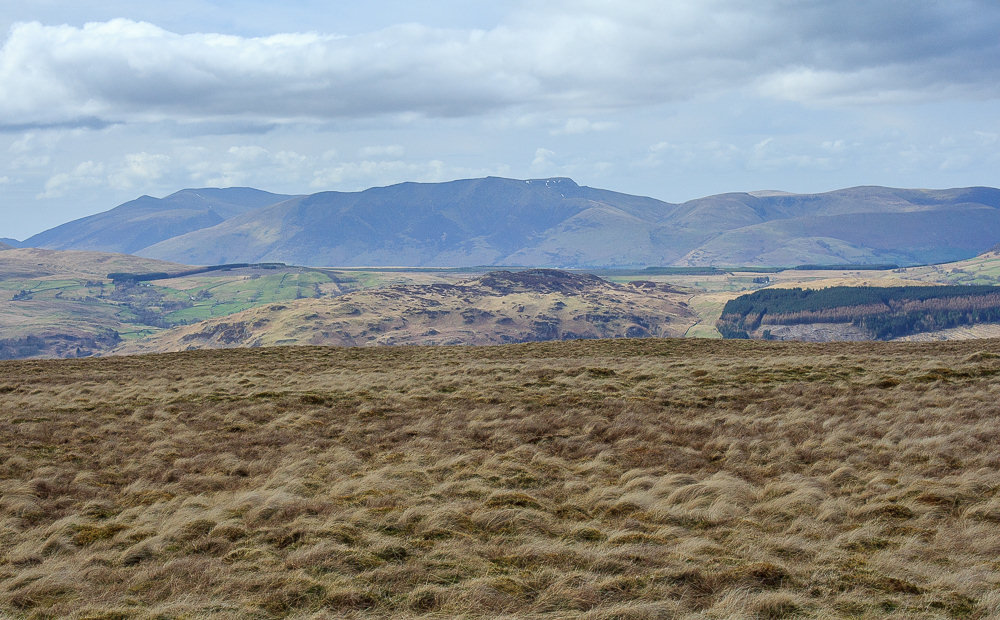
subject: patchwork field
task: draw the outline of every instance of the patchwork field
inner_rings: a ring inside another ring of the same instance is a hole
[[[301,348],[235,349],[118,358],[0,362],[0,616],[100,618],[444,617],[629,618],[989,618],[1000,614],[1000,341],[820,344],[653,339],[560,342],[484,347]]]
[[[39,357],[77,357],[105,353],[128,341],[158,333],[164,329],[232,314],[266,304],[306,298],[333,297],[361,288],[383,286],[400,279],[395,274],[360,272],[349,274],[333,270],[296,267],[232,269],[138,283],[127,286],[116,284],[105,276],[114,272],[154,272],[177,273],[192,269],[188,266],[117,254],[74,251],[57,251],[26,248],[0,251],[0,358]]]

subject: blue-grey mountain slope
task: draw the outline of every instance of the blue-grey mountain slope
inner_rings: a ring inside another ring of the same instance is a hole
[[[273,261],[315,266],[442,266],[519,265],[551,267],[637,267],[661,265],[775,265],[865,263],[919,264],[973,257],[1000,242],[1000,189],[982,187],[936,190],[858,187],[817,194],[793,194],[777,191],[719,194],[678,204],[582,186],[566,178],[519,180],[489,177],[440,183],[407,183],[355,192],[325,192],[301,196],[283,196],[247,189],[185,190],[161,200],[145,197],[107,212],[53,229],[27,240],[24,245],[80,249],[102,249],[191,264]]]
[[[143,256],[196,263],[275,261],[316,265],[403,265],[414,266],[527,265],[565,267],[665,265],[669,264],[792,265],[805,263],[886,262],[913,264],[971,257],[1000,241],[1000,190],[989,188],[924,190],[860,187],[809,195],[768,192],[724,194],[693,200],[679,205],[577,185],[569,179],[520,180],[485,178],[434,184],[408,183],[354,193],[327,192],[301,197],[240,215],[220,224],[158,243],[140,252]]]
[[[291,198],[291,196],[275,194],[250,188],[233,188],[221,189],[208,188],[181,190],[162,199],[144,196],[104,212],[82,218],[56,227],[33,236],[21,243],[21,247],[35,247],[47,249],[66,249],[134,253],[160,241],[217,224],[242,213]]]
[[[184,255],[192,263],[241,262],[249,259],[316,265],[479,265],[523,263],[519,254],[552,240],[557,231],[577,234],[568,248],[540,258],[537,264],[642,264],[656,248],[651,243],[623,242],[608,233],[612,230],[624,230],[628,238],[647,236],[651,221],[656,223],[670,213],[675,206],[657,200],[582,187],[568,179],[518,180],[490,178],[437,183],[406,183],[353,193],[327,192],[301,197],[238,216],[218,225],[165,241],[139,252],[148,257]],[[675,250],[669,258],[679,257]]]

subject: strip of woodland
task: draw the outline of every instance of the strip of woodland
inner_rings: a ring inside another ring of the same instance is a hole
[[[789,325],[819,323],[848,323],[863,328],[873,339],[884,340],[912,334],[974,324],[1000,321],[1000,287],[985,286],[840,287],[813,290],[797,288],[787,289],[766,289],[742,296],[727,303],[716,326],[725,338],[750,338],[753,332],[766,325]]]

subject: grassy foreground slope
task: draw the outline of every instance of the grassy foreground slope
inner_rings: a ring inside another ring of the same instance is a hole
[[[35,617],[428,617],[745,618],[813,617],[984,618],[1000,615],[1000,383],[1000,340],[923,344],[873,343],[816,344],[681,340],[563,341],[498,347],[293,348],[204,351],[125,358],[0,362],[0,615]]]

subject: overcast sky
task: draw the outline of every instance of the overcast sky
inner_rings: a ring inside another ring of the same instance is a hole
[[[647,0],[454,1],[180,0],[169,2],[34,0],[20,7],[4,2],[0,16],[0,235],[21,239],[68,220],[104,210],[143,194],[163,196],[186,187],[251,186],[282,193],[353,190],[405,181],[438,181],[492,175],[520,178],[568,176],[582,184],[678,202],[713,193],[767,189],[814,192],[864,184],[936,188],[1000,184],[1000,9],[997,0]]]

